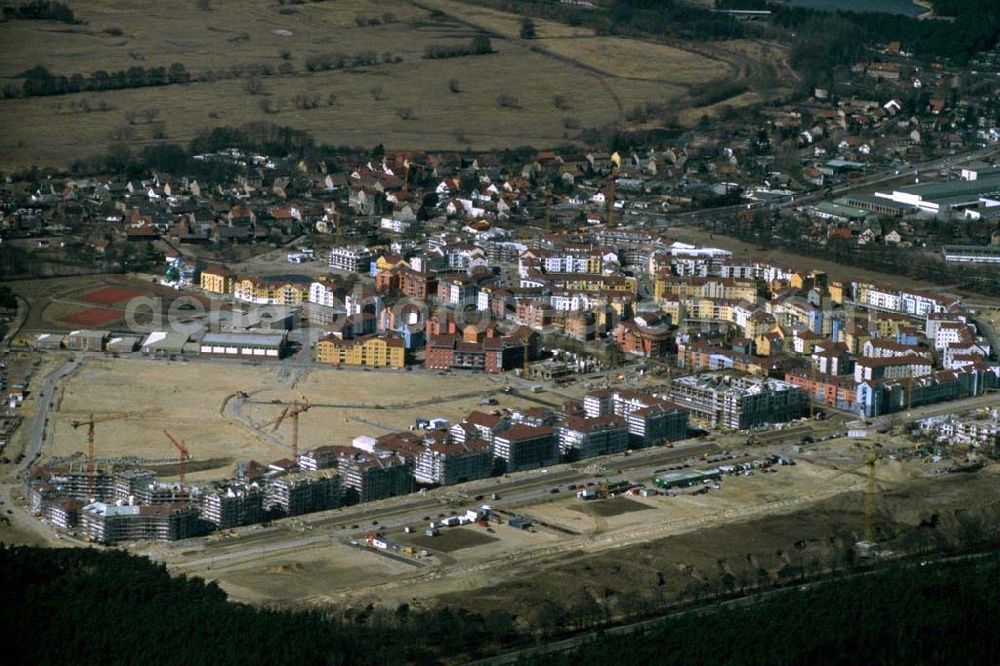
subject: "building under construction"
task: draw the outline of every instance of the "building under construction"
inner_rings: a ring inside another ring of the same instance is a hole
[[[341,447],[337,466],[344,483],[345,491],[358,501],[366,502],[412,493],[415,487],[412,463],[399,456],[383,452],[370,453],[348,447]]]
[[[73,463],[61,466],[45,466],[33,468],[26,479],[26,494],[33,509],[38,511],[42,500],[46,498],[63,497],[86,501],[103,501],[107,502],[126,501],[144,484],[152,482],[155,476],[151,471],[132,468],[124,468],[116,469],[107,465],[96,465],[92,474],[88,474],[86,463]]]
[[[289,516],[331,509],[340,506],[341,498],[341,481],[339,476],[331,471],[310,471],[281,474],[268,479],[265,492],[264,505],[269,511],[279,511]]]
[[[84,536],[94,542],[110,545],[129,541],[148,540],[171,541],[187,538],[199,534],[199,516],[196,509],[189,505],[169,504],[153,506],[131,505],[120,506],[103,502],[93,502],[83,507],[80,511],[79,527]]]
[[[768,378],[744,377],[728,374],[716,374],[681,377],[673,380],[663,392],[663,396],[691,412],[693,416],[711,428],[719,427],[734,430],[750,429],[774,423],[786,422],[804,416],[808,410],[808,394],[801,388],[788,382]]]
[[[232,485],[223,489],[204,494],[201,498],[201,514],[203,519],[213,524],[219,529],[225,529],[262,522],[264,518],[264,494],[255,483],[246,485]]]

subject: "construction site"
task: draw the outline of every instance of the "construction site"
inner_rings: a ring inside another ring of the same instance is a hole
[[[624,467],[595,474],[593,469],[551,469],[547,474],[474,484],[456,492],[395,499],[313,515],[262,529],[243,528],[180,544],[141,544],[135,549],[167,564],[171,570],[217,581],[233,598],[251,602],[276,601],[292,604],[354,603],[427,604],[442,602],[484,611],[497,604],[513,612],[526,612],[546,597],[570,595],[583,603],[604,603],[593,596],[603,585],[618,595],[684,594],[686,589],[728,575],[779,580],[795,567],[825,567],[836,558],[874,558],[920,551],[961,537],[973,516],[985,526],[1000,519],[1000,496],[995,465],[970,473],[946,473],[945,467],[892,459],[873,443],[832,440],[785,464],[757,468],[747,459],[747,472],[728,472],[719,480],[664,492],[651,481],[663,464],[620,458],[613,463]],[[449,520],[486,505],[490,520],[449,525]],[[730,467],[695,456],[677,462],[715,469]],[[581,498],[573,487],[596,489],[594,500]]]
[[[405,371],[364,372],[302,367],[88,357],[46,364],[24,411],[38,423],[39,451],[13,500],[24,502],[41,522],[41,533],[64,544],[115,544],[164,563],[173,572],[215,580],[232,598],[252,603],[447,604],[484,611],[493,605],[528,615],[546,595],[606,606],[653,594],[680,597],[731,579],[780,581],[794,570],[825,567],[838,558],[874,559],[932,549],[968,538],[970,530],[1000,523],[1000,493],[991,451],[977,439],[964,446],[923,445],[898,421],[867,425],[836,414],[824,420],[802,418],[753,432],[720,432],[520,471],[480,471],[468,481],[452,474],[448,486],[416,485],[413,476],[421,451],[446,451],[448,456],[479,456],[449,438],[502,437],[504,427],[534,432],[558,452],[558,437],[545,425],[568,399],[585,408],[605,394],[584,381],[529,390],[524,380]],[[654,380],[626,381],[603,377],[625,397],[653,396]],[[940,406],[913,411],[913,421],[949,411]],[[985,408],[997,400],[990,394],[980,400]]]

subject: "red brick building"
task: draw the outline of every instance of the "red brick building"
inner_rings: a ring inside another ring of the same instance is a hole
[[[615,329],[615,337],[616,341],[624,353],[653,357],[662,357],[674,350],[674,339],[669,327],[663,319],[641,316],[631,320],[621,322]]]
[[[797,369],[785,373],[785,380],[805,390],[814,402],[821,405],[843,409],[852,409],[857,401],[856,385],[853,375],[832,375],[801,369]]]
[[[447,324],[451,332],[433,333],[434,329],[440,330],[442,322],[436,322],[433,329],[429,322],[424,364],[428,369],[447,369],[454,368],[477,369],[495,373],[523,367],[528,358],[528,344],[525,339],[519,336],[501,336],[492,325],[480,332],[476,326],[470,325],[465,327],[460,335],[454,332],[454,320]]]

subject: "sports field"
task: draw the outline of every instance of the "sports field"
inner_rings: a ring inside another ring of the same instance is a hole
[[[14,291],[26,299],[31,307],[20,337],[29,338],[32,334],[73,330],[81,328],[107,328],[120,332],[133,332],[141,334],[153,328],[153,320],[142,315],[142,311],[127,321],[130,302],[138,298],[161,313],[168,313],[171,304],[178,298],[193,299],[205,306],[209,302],[202,297],[128,276],[118,275],[92,275],[8,282]],[[143,311],[150,309],[143,305]]]

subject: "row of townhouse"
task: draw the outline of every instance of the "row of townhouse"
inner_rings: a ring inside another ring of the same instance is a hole
[[[863,381],[857,384],[855,411],[869,417],[901,411],[928,404],[982,395],[986,389],[997,385],[996,375],[984,366],[969,365],[959,369],[930,372],[918,377],[889,378]]]

